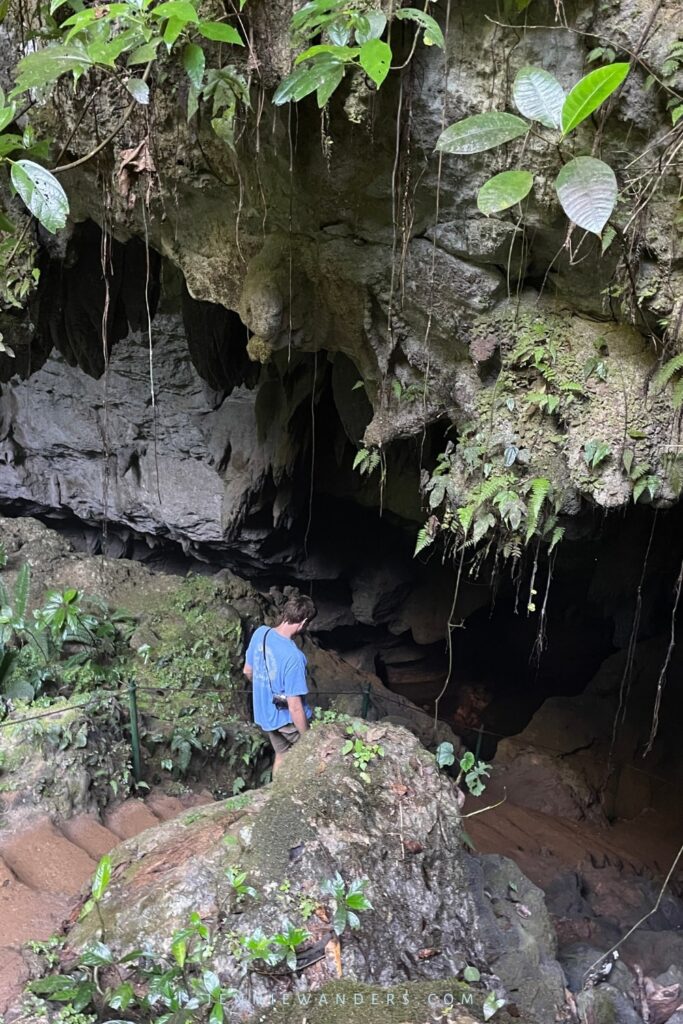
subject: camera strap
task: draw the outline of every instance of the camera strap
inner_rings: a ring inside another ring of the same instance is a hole
[[[263,638],[263,643],[262,648],[264,664],[269,687],[271,693],[271,697],[275,697],[273,689],[267,662],[267,653],[266,642],[268,634],[271,631],[272,627],[268,627],[264,633]]]

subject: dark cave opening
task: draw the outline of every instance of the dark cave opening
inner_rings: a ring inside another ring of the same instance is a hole
[[[352,465],[373,411],[351,357],[341,354],[278,351],[264,367],[252,361],[247,353],[248,333],[237,312],[190,297],[181,275],[150,255],[151,291],[139,290],[148,258],[141,242],[113,243],[111,342],[121,343],[128,329],[145,331],[147,303],[159,312],[154,327],[156,359],[164,358],[164,316],[180,318],[191,363],[212,394],[210,409],[219,408],[231,393],[256,396],[248,412],[257,419],[259,443],[279,432],[296,453],[287,471],[263,473],[244,510],[239,530],[223,543],[186,542],[160,524],[155,533],[125,526],[112,515],[103,534],[102,521],[78,515],[75,509],[17,497],[2,502],[7,514],[34,514],[65,531],[80,550],[142,560],[159,571],[213,573],[225,565],[252,579],[261,590],[292,585],[312,594],[320,609],[314,632],[319,644],[340,653],[350,664],[378,676],[388,688],[433,715],[439,695],[438,714],[470,748],[492,759],[501,743],[533,728],[537,747],[565,756],[573,741],[563,742],[560,725],[538,732],[533,717],[553,701],[582,701],[598,723],[586,742],[599,762],[613,758],[611,731],[621,699],[624,659],[632,646],[631,698],[619,712],[617,758],[656,780],[639,788],[633,800],[617,799],[614,807],[636,811],[657,798],[655,781],[666,794],[681,776],[675,725],[683,710],[674,681],[682,667],[676,647],[662,693],[659,735],[651,753],[644,759],[660,669],[667,654],[675,583],[681,556],[681,507],[656,512],[642,504],[609,515],[588,507],[567,520],[567,537],[551,560],[541,552],[532,612],[527,611],[533,559],[528,554],[520,565],[483,563],[471,577],[469,556],[454,607],[455,565],[436,551],[413,558],[416,532],[426,516],[420,496],[420,471],[433,465],[453,429],[443,421],[386,445],[386,472],[363,476]],[[51,341],[66,360],[96,378],[101,371],[102,281],[88,297],[78,290],[90,271],[97,280],[101,234],[94,224],[79,225],[67,259],[48,273],[41,286],[37,342],[45,349]],[[216,473],[227,481],[245,454],[236,438],[226,437],[214,459]],[[643,577],[638,635],[632,643],[632,623],[654,513],[656,520],[653,543]],[[126,465],[135,465],[136,486],[144,479],[141,453],[133,449]],[[575,709],[567,716],[566,731],[572,732]],[[597,713],[586,694],[602,701]],[[578,728],[574,747],[584,743]]]

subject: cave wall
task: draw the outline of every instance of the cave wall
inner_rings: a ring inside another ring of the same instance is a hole
[[[595,39],[638,53],[646,64],[659,67],[678,31],[675,0],[564,4],[565,28],[551,8],[534,11],[533,27],[511,30],[500,26],[495,4],[452,3],[446,53],[420,45],[403,75],[391,75],[378,94],[357,78],[336,94],[322,123],[312,102],[277,110],[261,99],[288,67],[290,3],[250,3],[260,81],[254,84],[254,110],[241,113],[236,158],[212,134],[205,118],[185,122],[186,85],[172,70],[164,81],[152,79],[150,109],[137,111],[104,154],[63,175],[73,211],[69,227],[55,239],[40,235],[42,277],[29,311],[4,316],[2,325],[17,359],[2,358],[0,499],[66,511],[185,543],[248,546],[272,529],[299,524],[309,499],[310,462],[322,491],[387,510],[414,531],[421,514],[416,490],[439,449],[423,443],[426,430],[483,431],[495,467],[511,444],[519,450],[519,476],[546,475],[563,490],[563,513],[580,513],[588,503],[612,509],[630,503],[633,487],[620,462],[626,439],[659,480],[658,503],[673,502],[678,490],[667,474],[667,459],[678,442],[678,421],[667,395],[650,386],[660,353],[651,330],[666,317],[675,325],[681,306],[683,262],[676,216],[677,164],[669,168],[641,219],[629,271],[638,296],[607,297],[604,289],[621,281],[617,243],[601,256],[598,239],[567,244],[567,226],[552,189],[558,157],[531,136],[524,156],[538,170],[522,244],[513,213],[486,219],[475,208],[476,189],[500,165],[500,154],[436,158],[432,151],[442,125],[478,111],[507,105],[515,70],[529,62],[549,67],[567,85],[580,77]],[[529,383],[507,367],[511,349],[524,334],[541,334],[558,348],[558,372],[578,380],[594,352],[604,352],[608,373],[582,381],[587,396],[568,409],[561,423],[528,414],[522,399]],[[600,145],[620,176],[645,147],[668,132],[665,100],[657,90],[645,91],[645,71],[638,65],[613,103]],[[120,118],[105,89],[94,110],[83,82],[76,90],[60,86],[35,114],[36,123],[79,158]],[[377,444],[388,454],[386,484],[353,482],[353,445]],[[311,463],[314,419],[331,400],[339,422]],[[465,500],[472,481],[464,450],[457,448],[452,475],[452,501]],[[613,453],[597,473],[588,472],[583,450],[590,439],[606,443]],[[154,407],[145,330],[158,302],[161,274],[166,300],[153,324]],[[577,152],[589,151],[595,128],[587,122],[576,135]],[[101,226],[106,209],[108,288],[103,288]],[[148,157],[137,172],[129,157],[140,145]],[[409,438],[420,451],[401,455],[400,443]],[[105,353],[111,355],[110,374],[103,374]],[[443,25],[446,5],[433,6]]]

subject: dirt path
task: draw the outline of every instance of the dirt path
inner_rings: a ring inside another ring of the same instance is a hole
[[[61,930],[84,886],[88,884],[100,857],[121,842],[182,813],[190,807],[211,801],[209,794],[190,795],[181,799],[153,792],[144,800],[128,800],[107,812],[102,821],[85,813],[59,825],[44,817],[17,831],[5,830],[0,837],[0,1015],[22,990],[27,978],[26,966],[20,952],[21,945],[30,940],[46,940]]]

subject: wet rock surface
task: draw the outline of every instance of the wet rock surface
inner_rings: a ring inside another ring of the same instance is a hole
[[[545,1021],[564,1011],[564,976],[555,960],[555,938],[540,892],[505,858],[472,858],[463,849],[456,791],[417,740],[404,730],[376,724],[363,733],[366,743],[381,743],[384,753],[369,766],[370,781],[364,783],[343,751],[345,728],[332,725],[315,728],[288,755],[285,769],[270,786],[186,815],[121,845],[114,853],[113,881],[101,907],[110,944],[120,952],[142,943],[162,952],[173,929],[182,926],[193,909],[214,923],[222,906],[214,963],[219,974],[240,990],[236,1009],[253,1012],[272,995],[320,988],[337,976],[330,920],[323,911],[306,922],[312,934],[308,945],[318,944],[327,954],[317,963],[283,980],[255,973],[246,986],[241,965],[235,957],[233,932],[247,936],[259,926],[270,935],[297,918],[297,906],[302,894],[320,900],[320,884],[339,871],[346,881],[365,877],[374,909],[363,913],[360,929],[343,934],[339,953],[343,975],[348,980],[386,986],[461,975],[467,964],[477,965],[490,984],[503,986],[525,1021]],[[226,902],[225,868],[238,864],[260,895],[258,900],[244,900],[236,912]],[[68,933],[69,948],[81,949],[96,935],[99,925],[91,913]],[[519,893],[519,903],[510,899],[512,882]]]

